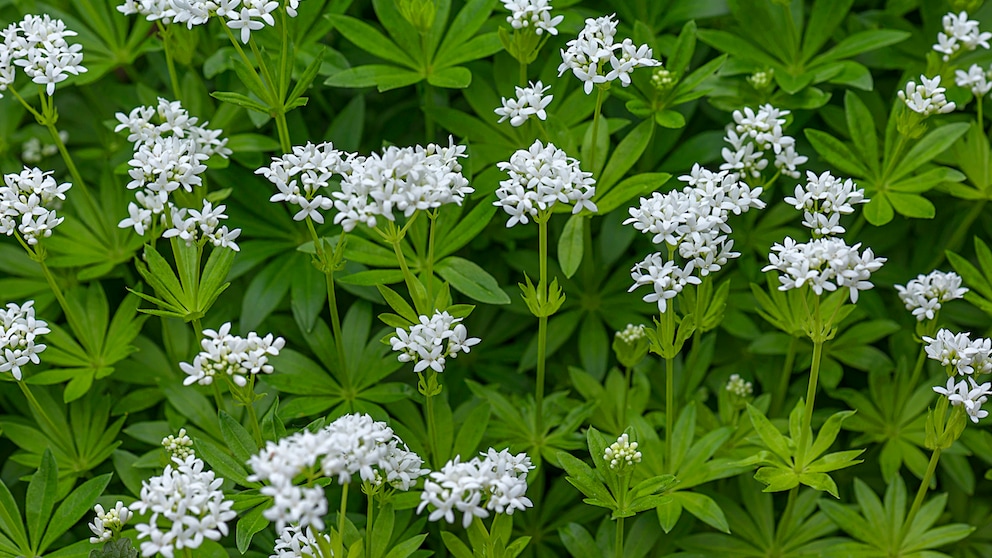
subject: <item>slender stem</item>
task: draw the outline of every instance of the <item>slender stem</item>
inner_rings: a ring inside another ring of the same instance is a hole
[[[38,122],[42,122],[45,118],[39,113],[18,93],[14,87],[11,86],[7,88],[29,112],[35,117]]]
[[[367,493],[367,503],[368,501],[367,518],[365,541],[365,556],[368,558],[372,558],[372,536],[374,521],[374,492],[370,489]]]
[[[82,194],[91,208],[96,208],[100,207],[93,199],[85,182],[60,136],[55,124],[50,119],[45,124],[69,171],[73,179],[73,184]]]
[[[604,90],[597,87],[597,95],[596,104],[592,126],[592,142],[588,164],[594,173],[597,167],[596,162],[598,143],[598,138],[601,116],[601,109],[604,98]]]
[[[534,121],[542,138],[543,138],[545,142],[551,142],[550,136],[542,122],[541,119],[535,117]]]
[[[219,384],[216,377],[211,383],[213,395],[215,402],[218,411],[222,411],[226,412],[226,406],[224,402],[222,393],[220,389]]]
[[[264,81],[247,56],[244,50],[229,28],[225,25],[221,25],[229,38],[230,41],[239,55],[246,67],[257,80],[264,85],[268,85],[270,89],[269,93],[272,94],[271,88],[271,84]],[[259,64],[261,65],[261,60],[259,57]]]
[[[776,415],[785,407],[785,400],[788,396],[788,389],[790,385],[799,341],[798,337],[791,337],[791,338],[784,365],[781,372],[779,385],[772,403],[770,415]]]
[[[191,323],[195,333],[197,344],[203,337],[203,331],[201,323],[199,319],[193,319]]]
[[[883,174],[883,176],[887,176],[890,171],[895,168],[895,166],[898,162],[899,157],[901,157],[902,152],[908,138],[904,133],[898,132],[898,139],[894,148],[886,162]]]
[[[183,557],[186,558],[193,558],[192,548],[188,547],[184,547],[183,550]]]
[[[337,305],[334,272],[331,263],[327,259],[327,255],[322,241],[319,237],[311,218],[307,216],[305,220],[314,245],[318,260],[324,268],[325,281],[329,308],[331,316],[331,325],[341,372],[346,377],[348,376],[340,317]],[[342,231],[335,249],[335,254],[341,249],[346,234]]]
[[[666,357],[665,361],[666,379],[666,403],[665,407],[666,425],[665,435],[666,445],[667,473],[675,474],[673,457],[674,440],[675,406],[674,357]],[[675,337],[675,311],[674,306],[670,301],[663,317],[666,324],[666,330],[665,335]]]
[[[617,519],[616,528],[615,557],[618,558],[623,558],[624,534],[624,517],[620,517]]]
[[[787,503],[777,530],[775,538],[776,542],[786,540],[786,530],[792,521],[799,489],[799,486],[795,486],[789,491]]]
[[[821,358],[823,341],[821,340],[813,340],[813,350],[812,363],[807,392],[805,403],[805,408],[797,452],[796,467],[805,467],[805,459],[810,436],[811,436],[811,424]]]
[[[338,520],[338,537],[337,541],[339,546],[338,550],[335,554],[335,556],[344,556],[344,534],[348,491],[350,483],[344,483],[342,486],[342,492],[340,508]]]
[[[925,345],[920,348],[917,360],[915,364],[908,383],[906,385],[908,392],[911,393],[915,390],[924,366],[927,357]]]
[[[262,448],[265,444],[264,439],[253,403],[249,401],[245,401],[245,405],[252,430],[258,448]]]
[[[61,289],[57,283],[53,274],[45,262],[43,257],[39,256],[37,260],[41,267],[42,271],[49,286],[66,316],[67,320],[71,322],[75,322],[71,313],[66,299]],[[70,323],[75,331],[78,324]]]
[[[435,466],[439,467],[441,463],[437,441],[437,430],[436,428],[433,395],[425,395],[425,410],[429,441],[429,451]]]
[[[170,38],[172,37],[170,29],[163,25],[159,19],[156,22],[159,33],[163,43],[163,49],[166,59],[169,76],[174,98],[177,100],[181,100],[181,88],[179,83],[174,60],[170,48]]]
[[[275,114],[274,119],[276,123],[277,131],[281,147],[285,153],[289,153],[292,149],[292,142],[289,134],[288,123],[284,110],[280,108]]]
[[[900,542],[904,539],[921,507],[924,499],[928,490],[942,451],[939,447],[933,450],[926,472],[924,475],[912,505],[901,530]]]
[[[618,430],[622,432],[626,423],[627,412],[632,371],[633,367],[631,366],[625,366],[625,379],[622,406],[621,406],[618,418]]]
[[[977,96],[977,124],[979,125],[980,129],[984,131],[983,106],[984,96]]]
[[[525,88],[528,84],[528,82],[527,75],[528,77],[527,70],[528,66],[526,62],[520,61],[520,86]]]
[[[433,271],[435,247],[435,235],[437,219],[437,210],[428,211],[429,224],[428,251],[425,274],[427,283],[426,287],[428,303],[434,306],[433,290],[434,276]]]
[[[536,410],[536,432],[542,440],[544,436],[544,413],[543,405],[546,369],[547,320],[543,307],[547,305],[550,291],[548,283],[547,261],[548,253],[548,233],[547,226],[550,215],[543,212],[537,218],[539,229],[539,281],[538,290],[539,302],[542,307],[542,314],[539,319],[536,390],[535,398]]]
[[[401,239],[393,239],[391,243],[396,257],[411,295],[416,303],[416,290],[415,285],[416,280],[410,271],[401,247]],[[420,309],[418,304],[417,312],[425,312],[429,309],[421,308]]]

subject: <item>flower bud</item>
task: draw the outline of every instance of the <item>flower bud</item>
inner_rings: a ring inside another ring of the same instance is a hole
[[[627,368],[631,368],[637,365],[646,355],[650,346],[650,341],[646,333],[644,325],[638,325],[628,324],[624,330],[616,332],[612,348],[620,364]]]

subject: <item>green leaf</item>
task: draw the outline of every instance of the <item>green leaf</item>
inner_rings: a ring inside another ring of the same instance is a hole
[[[828,450],[833,443],[839,433],[842,423],[848,418],[854,415],[856,411],[851,410],[836,413],[829,417],[820,429],[815,441],[807,454],[807,462],[811,462]]]
[[[568,220],[559,239],[558,246],[558,256],[561,267],[566,277],[572,277],[577,270],[583,258],[584,240],[584,228],[587,223],[586,218],[580,214],[574,214]]]
[[[894,181],[906,176],[911,172],[930,161],[945,151],[968,131],[970,124],[961,122],[944,125],[931,131],[921,138],[906,154],[891,173],[890,180]]]
[[[32,477],[27,489],[26,502],[31,504],[26,505],[25,513],[32,547],[36,547],[40,541],[47,522],[50,518],[57,497],[58,487],[58,467],[51,451],[46,449],[43,455],[40,467]]]
[[[732,33],[713,29],[700,29],[696,32],[700,40],[723,52],[752,61],[764,66],[781,66],[778,60],[760,48]]]
[[[911,36],[910,32],[895,30],[870,30],[851,34],[825,53],[813,59],[806,67],[812,67],[830,62],[852,57],[865,52],[877,49],[904,41]]]
[[[890,192],[887,197],[896,212],[906,217],[930,219],[935,216],[936,210],[932,202],[920,195],[894,192]]]
[[[380,92],[386,91],[414,84],[420,82],[423,78],[422,74],[395,66],[380,64],[370,64],[342,71],[330,76],[324,83],[331,86],[338,87],[357,88],[377,86]]]
[[[869,203],[865,205],[863,210],[866,220],[873,225],[878,226],[884,225],[892,220],[894,216],[893,206],[888,200],[886,195],[881,192],[876,192]]]
[[[460,66],[455,66],[442,69],[431,73],[427,75],[428,83],[437,87],[457,89],[462,89],[466,88],[471,84],[472,78],[471,71],[467,68]]]
[[[231,92],[216,91],[209,94],[213,97],[223,102],[229,103],[256,111],[265,114],[270,114],[270,108],[263,104],[245,95],[239,93]]]
[[[620,181],[627,172],[631,169],[647,148],[653,135],[654,125],[650,120],[646,120],[634,128],[627,134],[614,151],[596,184],[597,193],[605,194],[614,185]]]
[[[413,70],[420,70],[421,65],[413,60],[410,55],[389,38],[384,35],[374,27],[359,19],[344,15],[327,15],[326,17],[332,22],[337,30],[348,40],[363,50],[381,59],[401,64]]]
[[[216,472],[218,477],[224,478],[246,487],[258,487],[258,483],[248,481],[246,472],[242,464],[229,455],[225,450],[205,437],[199,437],[194,442],[196,455],[201,458]]]
[[[686,124],[684,116],[676,110],[668,109],[655,113],[655,122],[660,126],[671,129],[676,129],[683,128]]]
[[[752,405],[748,404],[747,409],[752,425],[759,436],[766,446],[783,460],[787,463],[791,460],[792,452],[786,439],[765,416],[762,412]]]
[[[236,528],[236,544],[238,549],[241,554],[245,554],[250,545],[253,536],[267,527],[270,522],[263,515],[267,507],[266,505],[255,506],[250,512],[240,514]]]
[[[679,497],[678,499],[679,491],[672,495],[673,497],[663,502],[657,506],[656,511],[660,525],[667,534],[674,528],[681,516],[683,508]]]
[[[398,314],[412,324],[419,322],[419,316],[403,297],[385,285],[376,285],[378,290],[385,300],[388,305]]]
[[[868,177],[868,171],[861,159],[839,140],[827,133],[807,128],[804,133],[818,154],[828,163],[843,173],[857,177]]]
[[[798,485],[800,481],[798,477],[793,470],[776,467],[761,467],[757,471],[753,478],[767,485],[763,492],[778,492],[792,489]]]
[[[29,544],[27,534],[25,530],[17,504],[5,483],[0,480],[0,531],[7,534],[20,548],[29,548]]]
[[[843,20],[853,4],[853,0],[816,0],[813,4],[808,22],[803,36],[802,55],[802,60],[808,60],[820,50]]]
[[[52,515],[39,549],[46,549],[88,513],[90,513],[97,499],[101,495],[111,479],[112,475],[108,473],[91,479],[82,484],[65,498]]]
[[[453,454],[458,455],[466,456],[475,454],[489,424],[491,413],[490,404],[484,403],[472,410],[465,419],[462,424],[455,439],[453,450]]]
[[[598,191],[594,200],[597,206],[599,214],[606,214],[629,202],[636,197],[645,196],[663,186],[672,176],[667,173],[642,173],[627,178],[605,193]]]
[[[869,167],[877,172],[879,159],[878,140],[873,118],[867,107],[854,91],[848,90],[845,95],[845,112],[848,128],[857,152],[862,155],[861,159],[867,162]],[[816,4],[831,3],[822,0]]]
[[[725,515],[723,511],[712,498],[705,495],[691,492],[679,491],[671,495],[673,499],[678,501],[686,510],[699,519],[714,528],[725,533],[730,533],[730,529]]]
[[[226,412],[220,410],[219,414],[220,420],[220,426],[225,442],[236,458],[242,462],[247,462],[250,457],[257,452],[259,448],[249,432],[237,421]]]
[[[476,301],[488,304],[510,304],[510,297],[499,288],[497,281],[487,272],[475,263],[459,257],[452,256],[439,261],[435,266],[435,271],[455,289]]]
[[[389,552],[385,556],[385,558],[407,558],[416,552],[420,547],[427,535],[426,532],[425,534],[417,535],[393,546]]]

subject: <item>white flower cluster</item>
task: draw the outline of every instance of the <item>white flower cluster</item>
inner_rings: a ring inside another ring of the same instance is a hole
[[[880,269],[886,258],[876,258],[870,248],[866,248],[863,253],[859,251],[861,242],[849,247],[843,239],[835,237],[825,237],[812,240],[806,243],[798,243],[788,236],[783,244],[775,243],[769,256],[770,263],[761,271],[779,270],[780,290],[784,291],[799,288],[806,284],[819,296],[825,291],[832,291],[845,288],[849,289],[851,302],[857,302],[859,291],[871,289],[873,285],[869,280],[872,273]]]
[[[990,413],[981,407],[992,393],[992,382],[977,383],[976,377],[992,373],[992,339],[980,338],[972,341],[968,333],[953,334],[948,329],[940,329],[934,338],[924,336],[923,341],[927,343],[925,350],[929,358],[953,369],[944,388],[939,386],[932,388],[935,392],[944,396],[955,406],[961,405],[975,424]]]
[[[301,221],[309,217],[318,223],[325,223],[321,210],[328,210],[334,206],[333,198],[318,193],[329,186],[333,175],[346,173],[351,169],[343,157],[351,157],[335,149],[331,142],[315,144],[309,142],[303,146],[294,146],[292,153],[272,158],[272,163],[268,166],[257,169],[255,174],[261,174],[278,188],[278,192],[269,198],[271,202],[285,202],[302,208],[294,216],[294,220]]]
[[[515,87],[516,98],[501,98],[501,106],[493,111],[501,117],[498,122],[502,123],[509,118],[511,126],[518,127],[524,124],[530,116],[535,116],[542,121],[547,119],[546,107],[553,101],[553,95],[543,95],[551,86],[544,86],[540,80],[535,83],[531,82],[529,87]]]
[[[515,29],[521,29],[532,28],[537,35],[541,35],[545,32],[551,35],[558,35],[557,26],[565,17],[561,15],[551,17],[551,0],[502,0],[504,7],[512,14],[505,19]]]
[[[783,175],[798,179],[800,175],[797,167],[809,160],[795,151],[795,139],[783,133],[783,127],[787,122],[784,116],[789,115],[790,111],[777,109],[769,103],[759,107],[757,112],[746,106],[743,112],[739,110],[733,112],[734,124],[727,127],[727,135],[723,138],[733,149],[723,147],[722,154],[725,162],[719,168],[754,178],[759,178],[769,162],[765,154],[771,149],[775,156],[773,166]]]
[[[437,372],[444,372],[446,358],[456,358],[459,353],[468,353],[472,347],[480,342],[479,338],[469,338],[465,326],[461,324],[462,318],[454,318],[447,312],[436,311],[432,317],[420,316],[419,323],[411,325],[409,329],[396,328],[396,336],[389,339],[393,350],[400,352],[398,358],[399,362],[415,362],[414,372],[418,373],[430,368]]]
[[[654,59],[652,49],[647,45],[636,46],[629,37],[618,43],[614,42],[618,24],[613,15],[585,19],[585,25],[576,39],[571,40],[566,44],[567,48],[561,50],[562,62],[558,68],[559,77],[569,70],[579,79],[584,82],[584,92],[590,95],[595,85],[606,84],[618,79],[625,88],[631,83],[630,73],[637,67],[647,67],[660,66],[661,62]]]
[[[919,321],[933,320],[944,302],[962,298],[969,289],[962,287],[962,278],[954,272],[943,272],[936,270],[926,275],[919,275],[904,286],[894,285],[900,298],[905,305]]]
[[[930,80],[923,74],[920,75],[921,84],[917,85],[915,81],[909,81],[906,86],[905,91],[898,91],[898,96],[911,111],[927,116],[934,114],[946,114],[954,111],[956,107],[955,102],[948,102],[944,93],[947,89],[939,86],[941,78],[939,74]]]
[[[989,81],[990,74],[990,70],[986,70],[977,64],[972,64],[967,71],[961,70],[955,70],[955,82],[957,86],[968,88],[975,97],[982,97],[992,89],[992,82]]]
[[[551,143],[545,145],[538,139],[529,148],[515,151],[509,161],[497,163],[498,168],[508,173],[509,178],[500,182],[500,186],[496,191],[498,200],[493,203],[511,216],[507,223],[508,228],[520,223],[527,224],[530,218],[538,216],[540,212],[549,210],[557,203],[574,203],[573,215],[585,208],[592,212],[598,211],[592,199],[595,195],[595,181],[590,173],[581,170],[579,161],[571,157]]]
[[[622,471],[629,467],[641,462],[642,456],[641,452],[637,451],[638,446],[638,442],[630,442],[628,434],[624,433],[612,444],[605,449],[603,457],[609,464],[610,469]]]
[[[251,32],[260,30],[267,26],[275,26],[274,12],[280,7],[280,2],[273,0],[125,0],[116,9],[125,15],[142,14],[150,21],[160,20],[166,23],[175,23],[186,24],[188,28],[207,23],[212,16],[224,18],[227,28],[240,31],[240,40],[247,45],[251,36]],[[299,0],[287,0],[286,11],[289,16],[296,17]]]
[[[116,132],[128,131],[128,140],[134,144],[133,157],[130,161],[128,189],[138,190],[135,195],[137,203],[131,202],[128,207],[129,217],[119,223],[119,228],[134,228],[136,233],[143,236],[155,222],[166,223],[167,209],[174,208],[170,198],[171,193],[181,188],[187,192],[202,184],[201,174],[206,170],[205,161],[215,155],[226,158],[232,153],[226,146],[227,139],[219,137],[223,131],[206,128],[208,121],[199,126],[198,120],[182,107],[179,101],[170,102],[159,97],[157,107],[143,106],[133,109],[129,114],[117,113]]]
[[[297,525],[291,525],[282,530],[280,537],[276,540],[271,558],[320,558],[321,554],[318,547],[317,537],[310,526],[303,528]],[[330,537],[323,533],[322,537],[330,544]]]
[[[394,212],[401,212],[408,218],[418,211],[438,208],[446,204],[461,205],[465,196],[475,192],[463,175],[459,159],[465,157],[466,146],[456,145],[451,137],[447,147],[436,144],[401,148],[389,145],[381,154],[373,153],[368,156],[353,155],[347,160],[351,168],[341,180],[341,191],[333,193],[337,213],[334,222],[342,225],[345,231],[350,231],[360,223],[375,228],[378,215],[394,222]]]
[[[232,509],[233,501],[225,499],[221,486],[225,479],[214,476],[214,471],[204,470],[204,462],[190,455],[184,460],[175,459],[173,464],[167,465],[162,475],[143,481],[139,500],[132,505],[133,510],[142,514],[151,513],[148,522],[136,524],[139,539],[150,539],[140,544],[143,557],[154,556],[157,552],[166,558],[174,558],[176,550],[197,549],[205,539],[218,540],[229,533],[227,522],[233,520],[237,514]]]
[[[803,225],[812,230],[813,239],[805,243],[799,243],[787,236],[783,243],[773,245],[769,257],[769,263],[762,271],[778,270],[781,291],[800,288],[806,283],[817,295],[842,288],[849,288],[851,301],[856,302],[860,291],[871,289],[873,285],[870,281],[871,274],[881,268],[887,258],[876,257],[870,247],[859,253],[861,242],[849,247],[842,238],[833,235],[845,232],[839,224],[840,215],[854,212],[853,205],[867,202],[863,192],[850,180],[841,181],[827,172],[818,176],[808,171],[806,186],[797,186],[794,195],[784,200],[804,212]]]
[[[655,244],[665,244],[686,262],[681,266],[673,259],[666,261],[660,252],[649,255],[632,269],[631,276],[634,282],[630,292],[643,285],[653,286],[654,292],[644,296],[644,302],[658,302],[659,311],[666,312],[667,301],[675,297],[688,284],[700,284],[700,277],[719,270],[731,259],[738,257],[739,253],[733,251],[733,240],[728,237],[731,229],[727,223],[730,215],[740,215],[752,208],[761,209],[766,205],[760,198],[762,188],[752,188],[738,179],[738,175],[727,171],[712,172],[696,164],[688,175],[678,177],[688,185],[681,190],[673,190],[663,194],[656,192],[649,198],[641,198],[639,207],[629,209],[630,218],[623,222],[650,236]]]
[[[202,210],[172,207],[171,212],[172,227],[164,231],[163,238],[176,237],[186,242],[187,247],[203,240],[209,241],[216,247],[228,248],[234,251],[241,251],[235,240],[240,236],[241,229],[229,230],[226,225],[220,225],[220,221],[229,218],[224,212],[226,205],[220,205],[214,208],[211,202],[204,200]]]
[[[65,200],[65,194],[71,187],[70,183],[58,184],[52,176],[52,171],[43,172],[38,168],[25,167],[20,173],[3,175],[3,184],[0,188],[0,233],[11,236],[18,232],[29,245],[36,245],[40,239],[50,237],[54,228],[65,219],[58,216],[55,209]]]
[[[269,482],[260,492],[273,498],[273,505],[263,515],[276,523],[280,532],[288,525],[296,525],[298,529],[311,526],[319,530],[324,528],[323,517],[327,510],[327,501],[320,486],[298,486],[293,482],[305,472],[309,478],[322,475],[343,484],[351,482],[354,475],[358,475],[362,481],[378,484],[387,483],[395,489],[408,490],[428,471],[422,468],[423,460],[408,448],[386,423],[374,421],[370,416],[357,414],[344,415],[315,433],[305,430],[275,442],[268,442],[265,448],[249,459],[248,464],[253,473],[248,480]]]
[[[21,367],[30,363],[40,364],[39,354],[48,347],[41,343],[36,343],[38,336],[50,333],[47,322],[36,319],[33,305],[35,301],[31,300],[20,306],[13,303],[8,303],[5,309],[0,309],[0,373],[7,372],[11,373],[14,379],[19,381],[22,377]]]
[[[3,41],[0,45],[0,93],[15,81],[15,67],[21,67],[23,72],[35,83],[44,86],[48,96],[54,95],[56,84],[65,80],[71,75],[78,75],[87,71],[81,64],[83,57],[81,44],[69,44],[65,38],[78,35],[74,31],[67,29],[62,19],[53,19],[47,14],[40,16],[28,14],[19,23],[13,23],[0,31]]]
[[[193,447],[193,443],[190,437],[188,436],[185,428],[181,428],[176,436],[171,434],[163,439],[161,443],[167,453],[169,453],[171,458],[176,458],[183,461],[190,456],[196,456]]]
[[[202,351],[194,358],[192,363],[180,363],[180,368],[187,376],[184,381],[184,385],[198,384],[209,385],[218,377],[222,378],[227,377],[236,385],[240,387],[247,385],[247,377],[260,373],[271,374],[274,368],[268,362],[269,357],[277,355],[286,343],[282,337],[274,337],[271,333],[261,337],[251,331],[246,338],[230,334],[231,322],[226,322],[218,330],[204,329],[201,344]]]
[[[753,386],[752,382],[744,380],[740,375],[735,373],[730,376],[725,388],[727,392],[738,397],[743,398],[750,397],[753,393]]]
[[[811,229],[813,238],[819,238],[844,234],[845,230],[839,222],[842,215],[853,214],[855,204],[862,204],[868,201],[864,196],[864,190],[859,188],[851,179],[841,180],[826,172],[819,175],[807,170],[807,185],[796,185],[793,196],[785,197],[784,202],[803,212],[803,226]]]
[[[992,39],[992,33],[980,31],[978,21],[968,19],[968,14],[964,10],[958,14],[951,12],[944,15],[942,19],[943,31],[938,33],[938,42],[933,46],[933,50],[943,55],[943,60],[947,61],[962,50],[972,51],[980,46],[985,49],[991,48],[988,40]]]
[[[512,454],[506,449],[498,452],[491,447],[487,452],[466,462],[460,462],[460,455],[447,462],[441,470],[430,473],[430,478],[425,481],[420,504],[417,509],[418,514],[426,508],[430,508],[429,521],[437,521],[443,518],[450,524],[455,522],[455,510],[462,513],[462,526],[467,529],[475,517],[486,518],[493,512],[511,515],[517,510],[523,510],[534,505],[526,495],[527,473],[535,468],[526,453]]]
[[[645,337],[646,336],[645,325],[640,325],[628,324],[623,331],[617,331],[615,337],[626,343],[631,344]]]
[[[130,510],[124,506],[123,501],[117,501],[114,507],[106,511],[101,504],[97,504],[94,508],[95,516],[93,522],[87,524],[94,536],[89,539],[90,543],[95,544],[107,542],[119,534],[124,525],[129,521],[132,515]]]
[[[395,222],[394,212],[402,212],[408,219],[418,210],[434,209],[449,203],[459,204],[474,190],[463,175],[459,159],[465,157],[466,147],[454,144],[451,138],[447,147],[436,144],[401,148],[393,146],[367,156],[336,150],[330,142],[293,147],[293,153],[272,159],[271,165],[255,170],[277,186],[278,192],[269,199],[273,202],[286,202],[301,207],[293,219],[300,221],[309,217],[320,224],[325,221],[320,211],[336,207],[335,223],[341,224],[347,233],[361,223],[375,228],[378,216]],[[340,175],[340,190],[331,192],[329,197],[320,193],[329,186],[334,175]]]
[[[38,137],[31,137],[22,144],[22,149],[21,158],[25,163],[34,164],[41,162],[43,158],[52,156],[59,152],[56,143],[43,143]],[[68,142],[69,133],[63,130],[58,132],[59,137],[63,144]]]

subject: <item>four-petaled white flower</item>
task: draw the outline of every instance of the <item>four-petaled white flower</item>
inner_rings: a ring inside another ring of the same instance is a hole
[[[180,362],[180,368],[187,376],[184,381],[184,385],[198,384],[209,385],[217,378],[228,378],[235,384],[242,387],[248,384],[248,378],[257,374],[272,374],[273,366],[267,362],[270,356],[276,356],[285,345],[285,340],[281,337],[275,337],[270,333],[263,337],[252,331],[244,338],[230,334],[231,322],[226,322],[218,330],[204,329],[201,344],[202,351],[193,359],[192,363]]]
[[[19,67],[36,84],[43,85],[48,96],[53,96],[57,84],[67,79],[71,75],[78,75],[88,70],[81,64],[83,57],[81,44],[68,44],[65,38],[77,36],[76,32],[66,28],[65,23],[60,19],[55,19],[46,14],[40,16],[28,14],[20,22],[11,24],[5,29],[0,29],[3,42],[0,46],[0,93],[15,81],[15,68]]]
[[[961,70],[955,70],[955,82],[957,86],[969,88],[973,95],[980,98],[987,94],[992,88],[992,82],[989,81],[990,70],[984,69],[977,64],[972,64],[967,71]]]
[[[563,20],[565,16],[559,15],[552,17],[551,12],[551,0],[502,0],[504,7],[512,13],[505,19],[515,29],[533,29],[536,35],[541,35],[546,32],[551,35],[558,35],[557,27]]]
[[[906,105],[909,109],[924,116],[929,116],[933,114],[946,114],[954,111],[956,107],[955,103],[947,101],[945,94],[946,89],[940,86],[941,75],[929,79],[924,75],[920,75],[921,84],[917,85],[915,81],[909,81],[906,86],[905,91],[898,91],[898,96]]]
[[[723,147],[722,154],[724,162],[719,169],[741,174],[747,177],[758,178],[769,163],[765,153],[771,150],[774,154],[774,166],[782,174],[796,179],[800,176],[797,167],[807,161],[807,157],[798,154],[795,149],[795,139],[783,133],[783,128],[787,121],[784,117],[791,113],[786,110],[780,110],[768,103],[759,107],[757,113],[749,107],[733,112],[735,124],[727,126],[727,134],[724,139],[733,149]]]
[[[39,343],[39,336],[50,333],[47,322],[35,318],[34,301],[30,300],[19,306],[13,303],[8,303],[4,309],[0,309],[0,373],[10,373],[14,379],[20,381],[22,377],[21,367],[29,363],[40,364],[39,354],[47,348],[46,344]]]
[[[396,335],[389,340],[394,351],[400,352],[398,360],[402,362],[415,362],[414,371],[418,373],[429,368],[439,373],[444,371],[446,358],[456,358],[459,353],[469,353],[472,347],[480,342],[480,338],[469,338],[465,326],[461,324],[462,318],[454,318],[447,312],[436,311],[431,317],[420,315],[418,323],[406,328],[396,328]]]
[[[542,121],[547,119],[546,107],[553,101],[553,95],[543,95],[551,86],[544,86],[542,82],[537,82],[531,82],[529,87],[515,87],[516,98],[501,98],[501,106],[494,111],[500,118],[498,122],[503,122],[509,118],[511,126],[518,127],[523,125],[530,116],[535,116]]]
[[[962,287],[962,278],[954,272],[943,272],[936,270],[926,275],[919,275],[904,286],[894,285],[900,298],[905,305],[919,321],[933,320],[944,302],[962,298],[969,289]]]
[[[123,501],[117,501],[114,507],[106,511],[101,504],[96,504],[94,508],[95,516],[93,522],[87,524],[94,536],[89,539],[90,543],[97,544],[106,542],[117,536],[120,532],[125,524],[131,519],[132,514],[128,507],[124,506]]]
[[[549,210],[558,203],[574,204],[572,213],[577,214],[584,208],[596,213],[596,205],[591,201],[595,194],[595,181],[592,177],[592,173],[583,171],[578,160],[567,156],[565,152],[551,143],[545,145],[538,139],[527,149],[516,150],[508,162],[498,162],[498,168],[508,173],[509,179],[501,181],[496,193],[498,200],[493,204],[501,208],[511,217],[506,224],[508,228],[520,223],[526,224],[541,212]]]
[[[972,51],[979,47],[986,49],[990,48],[989,40],[992,39],[992,33],[980,31],[978,21],[969,19],[967,12],[963,11],[958,14],[951,12],[943,16],[942,21],[943,31],[939,33],[937,38],[938,42],[933,46],[933,50],[941,54],[945,62],[962,51]]]
[[[590,18],[585,20],[585,26],[580,32],[577,38],[569,41],[566,49],[561,50],[562,62],[558,68],[559,77],[569,70],[584,83],[583,87],[586,94],[590,94],[596,85],[603,85],[618,79],[625,88],[631,83],[630,72],[638,67],[660,66],[661,62],[654,59],[652,49],[646,45],[637,46],[628,38],[616,43],[615,38],[618,22],[614,19],[615,14],[594,19]]]

